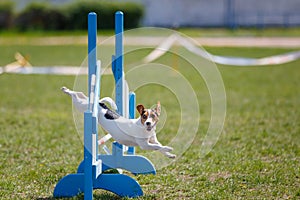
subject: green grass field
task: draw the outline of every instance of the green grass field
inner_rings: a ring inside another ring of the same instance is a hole
[[[300,33],[300,27],[291,27],[287,28],[283,27],[282,28],[276,27],[274,28],[270,27],[260,28],[256,28],[252,27],[248,28],[241,27],[241,28],[232,29],[220,28],[183,28],[175,29],[191,37],[207,36],[212,37],[228,37],[235,36],[233,37],[246,36],[253,36],[258,37],[262,36],[267,37],[298,37]],[[0,37],[10,37],[23,36],[27,37],[48,36],[78,36],[85,35],[86,31],[79,30],[75,31],[74,30],[70,31],[41,31],[43,30],[37,31],[38,30],[31,31],[21,32],[14,30],[9,31],[5,30],[6,31],[0,31]],[[100,34],[110,36],[114,34],[114,30],[104,30],[100,29]]]
[[[224,82],[227,98],[227,114],[223,132],[216,145],[206,157],[200,158],[201,135],[206,131],[210,117],[210,106],[209,95],[204,84],[197,85],[199,78],[193,70],[178,62],[175,67],[173,61],[169,64],[181,72],[190,80],[200,102],[201,112],[200,127],[193,143],[183,156],[169,166],[158,171],[156,176],[150,175],[142,175],[135,177],[141,185],[145,194],[141,199],[300,199],[300,112],[299,108],[300,102],[300,60],[285,65],[262,67],[247,67],[241,68],[226,66],[218,66]],[[81,140],[76,131],[72,115],[71,100],[60,92],[59,88],[64,85],[73,87],[75,76],[25,75],[1,74],[0,79],[0,150],[1,154],[0,177],[0,199],[52,199],[52,195],[55,184],[66,174],[75,173],[78,165],[83,157],[83,149]],[[0,46],[0,65],[4,65],[13,60],[13,55],[15,51],[30,55],[32,64],[44,66],[51,65],[80,65],[86,55],[86,46],[30,46]],[[165,143],[179,123],[176,103],[169,98],[173,95],[156,86],[146,86],[137,90],[137,101],[150,106],[159,98],[168,111],[168,120],[164,127],[163,133],[168,136],[160,138]],[[253,57],[261,57],[290,51],[289,49],[247,48],[215,48],[209,47],[208,51],[216,54]],[[111,94],[112,86],[112,76],[107,75],[102,78],[103,96]],[[116,195],[101,191],[94,191],[94,199],[116,199]],[[73,199],[83,199],[81,195]],[[154,93],[155,99],[149,98]]]

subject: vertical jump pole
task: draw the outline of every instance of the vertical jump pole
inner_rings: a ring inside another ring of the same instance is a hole
[[[136,100],[136,96],[134,92],[130,92],[129,95],[129,117],[130,119],[134,119],[135,118],[135,114]]]
[[[84,200],[92,200],[93,196],[93,174],[92,170],[93,154],[92,156],[93,148],[93,143],[92,145],[93,139],[92,140],[93,125],[94,121],[92,115],[92,107],[91,103],[92,99],[92,95],[89,95],[89,105],[88,109],[84,114],[84,171]],[[88,94],[91,94],[92,86],[92,78],[93,74],[96,74],[96,57],[97,29],[97,13],[91,12],[88,16]]]
[[[134,119],[135,117],[136,100],[136,96],[134,92],[130,92],[129,95],[129,117],[130,119]],[[127,154],[132,155],[136,154],[135,153],[135,147],[131,146],[129,147],[128,148]]]
[[[124,80],[123,68],[124,64],[123,53],[124,49],[123,48],[123,12],[119,11],[115,13],[115,56],[113,59],[113,69],[115,80],[115,85],[116,89],[115,90],[116,100],[116,104],[118,108],[118,113],[123,116],[126,115],[125,110],[125,106],[123,102],[124,91],[123,88]]]
[[[90,94],[91,90],[91,78],[92,74],[96,74],[96,63],[97,57],[96,59],[97,54],[97,50],[96,46],[97,42],[97,15],[95,12],[91,12],[88,16],[88,78],[89,76],[88,83],[88,94]]]

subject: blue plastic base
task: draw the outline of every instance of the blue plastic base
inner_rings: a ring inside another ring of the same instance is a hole
[[[122,174],[101,174],[93,183],[93,189],[103,189],[112,192],[121,197],[129,197],[131,198],[141,196],[143,195],[143,191],[137,181],[130,177]],[[57,184],[54,190],[53,197],[74,197],[80,193],[84,192],[84,173],[79,173],[77,174],[70,174],[61,179]]]
[[[114,142],[112,147],[112,155],[98,155],[98,159],[102,159],[102,172],[107,170],[110,169],[114,169],[118,168],[123,169],[130,172],[135,175],[140,174],[156,174],[156,170],[154,166],[151,162],[150,160],[143,156],[135,155],[124,155],[123,152],[123,147],[120,143]],[[83,173],[84,171],[84,161],[82,161],[79,166],[77,172],[78,173]]]

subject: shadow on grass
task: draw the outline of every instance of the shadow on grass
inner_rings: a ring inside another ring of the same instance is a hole
[[[101,194],[94,194],[93,197],[94,200],[114,200],[129,199],[127,198],[122,198],[115,195],[111,193],[105,193]],[[56,198],[52,196],[53,197],[37,198],[35,199],[38,200],[82,200],[84,199],[84,195],[83,194],[79,194],[79,195],[74,197],[68,198]]]
[[[133,199],[133,198],[123,197],[123,198],[116,195],[112,193],[106,192],[105,192],[101,194],[93,194],[93,199],[96,200],[122,200]],[[82,200],[84,199],[84,195],[83,194],[79,194],[78,196],[70,198],[62,198],[48,197],[36,198],[36,200]],[[141,197],[143,198],[142,199],[156,199],[155,195],[145,195]],[[136,199],[140,199],[142,198],[134,198]]]

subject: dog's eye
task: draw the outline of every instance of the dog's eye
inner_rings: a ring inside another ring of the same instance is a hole
[[[144,119],[147,119],[147,115],[143,114],[145,115],[142,115],[143,120]]]

